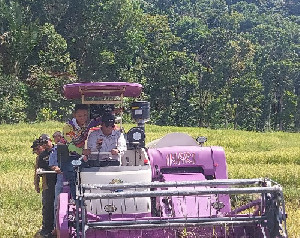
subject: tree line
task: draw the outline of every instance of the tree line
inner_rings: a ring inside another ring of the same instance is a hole
[[[16,123],[22,121],[64,120],[71,110],[73,104],[62,97],[62,85],[73,82],[106,81],[124,81],[141,83],[144,87],[143,99],[151,102],[151,122],[160,125],[193,126],[216,128],[230,128],[260,131],[271,130],[300,131],[300,63],[299,59],[300,47],[300,3],[296,0],[250,0],[244,1],[230,0],[55,0],[0,0],[0,123]]]

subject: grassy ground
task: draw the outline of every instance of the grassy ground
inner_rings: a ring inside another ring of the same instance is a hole
[[[227,130],[214,130],[199,128],[189,128],[165,127],[146,125],[147,142],[161,137],[170,132],[186,132],[195,138],[200,135],[208,137],[207,145],[219,145],[224,147],[227,157],[229,176],[231,178],[247,178],[268,177],[278,182],[283,185],[287,211],[288,215],[288,227],[289,237],[300,237],[300,232],[298,228],[300,221],[300,148],[299,144],[300,138],[300,134],[294,133],[261,133]],[[50,135],[57,130],[61,130],[63,124],[56,122],[49,122],[41,124],[0,125],[0,237],[32,237],[41,225],[41,196],[35,192],[33,184],[33,169],[35,157],[32,153],[30,148],[32,141],[42,133],[49,133]],[[125,129],[129,129],[132,125],[125,125]]]

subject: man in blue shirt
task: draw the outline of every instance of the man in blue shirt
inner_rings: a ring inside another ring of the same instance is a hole
[[[51,152],[49,160],[49,167],[57,173],[57,178],[55,188],[55,192],[54,211],[54,216],[56,215],[57,206],[58,198],[59,195],[62,191],[63,187],[63,175],[58,164],[57,147],[58,144],[64,144],[65,142],[61,132],[58,131],[53,134],[53,137],[55,144]],[[56,220],[54,217],[54,222]]]

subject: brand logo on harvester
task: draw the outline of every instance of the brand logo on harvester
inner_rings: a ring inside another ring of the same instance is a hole
[[[191,152],[179,152],[177,153],[173,153],[167,154],[166,158],[168,167],[169,166],[176,165],[185,165],[196,164],[195,155],[195,153]]]
[[[120,184],[124,182],[120,179],[114,179],[108,184]]]

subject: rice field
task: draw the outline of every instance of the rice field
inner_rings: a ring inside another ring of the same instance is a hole
[[[226,153],[228,166],[229,178],[249,178],[268,177],[280,183],[284,188],[284,192],[288,217],[288,229],[289,237],[300,237],[300,231],[297,226],[300,222],[300,133],[285,133],[281,132],[265,133],[250,132],[229,130],[213,130],[202,128],[164,127],[152,125],[146,125],[146,138],[147,142],[157,139],[171,132],[183,132],[187,133],[195,138],[198,136],[206,136],[208,139],[206,145],[218,145],[224,147]],[[45,123],[33,124],[0,125],[0,237],[32,237],[41,228],[41,195],[35,192],[33,184],[33,169],[35,158],[30,148],[32,141],[42,133],[47,133],[51,135],[57,130],[61,130],[64,124],[57,122],[49,122]],[[131,124],[125,124],[125,131],[134,125]]]

